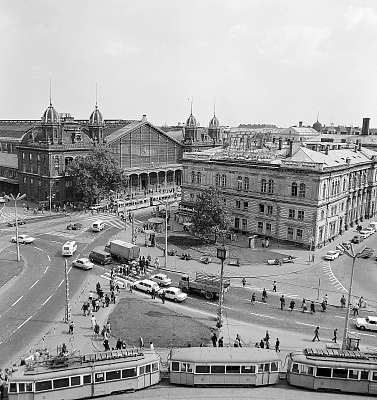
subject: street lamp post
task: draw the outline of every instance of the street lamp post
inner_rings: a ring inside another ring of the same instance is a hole
[[[218,329],[221,329],[223,324],[223,312],[224,290],[223,280],[224,272],[224,262],[227,256],[227,252],[226,247],[222,246],[218,248],[217,249],[217,258],[221,260],[220,282],[220,294],[219,299],[218,318],[217,325]]]
[[[67,260],[65,260],[65,312],[64,321],[65,323],[69,323],[71,319],[71,311],[69,299],[69,282],[68,271]]]
[[[18,194],[15,198],[13,194],[12,194],[4,196],[6,198],[14,201],[15,214],[15,218],[16,238],[16,246],[17,262],[21,261],[20,260],[19,238],[18,231],[18,224],[17,205],[17,201],[20,200],[24,199],[26,196],[26,194],[22,194],[22,196],[19,192]]]
[[[158,200],[154,200],[154,202],[156,202],[160,204],[165,204],[165,240],[164,259],[164,265],[165,269],[167,268],[168,264],[167,257],[168,259],[168,200],[164,200],[166,201],[164,202]]]

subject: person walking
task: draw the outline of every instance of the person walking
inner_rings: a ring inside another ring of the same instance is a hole
[[[359,315],[359,305],[357,304],[355,304],[352,309],[353,310],[353,314],[354,316]]]
[[[144,348],[144,342],[143,337],[140,336],[139,339],[139,346],[141,349]]]
[[[259,344],[260,348],[264,348],[265,346],[264,341],[262,338]]]
[[[290,302],[290,303],[289,307],[291,312],[292,312],[295,306],[295,301],[292,299]]]
[[[285,304],[285,298],[283,293],[282,296],[280,298],[280,306],[281,310],[284,310]]]
[[[302,306],[301,304],[302,312],[305,312],[307,309],[306,300],[305,297],[302,301]]]
[[[160,295],[160,297],[163,305],[164,303],[165,305],[165,293],[163,290]]]
[[[74,331],[74,323],[72,320],[69,324],[69,334],[73,335]]]
[[[217,347],[217,336],[215,332],[214,332],[211,338],[211,339],[213,346],[213,347]]]
[[[97,324],[96,319],[93,313],[91,317],[91,323],[93,331],[95,326]]]
[[[314,342],[316,340],[320,341],[319,336],[319,326],[317,326],[314,331],[314,339],[313,337],[312,342]]]
[[[262,302],[266,302],[267,300],[267,296],[268,298],[266,290],[264,287],[262,294]]]
[[[280,342],[279,338],[277,338],[275,344],[275,350],[276,352],[280,352]]]
[[[150,350],[154,350],[154,346],[152,341],[150,341]]]
[[[246,278],[244,278],[246,277],[242,278],[242,284],[244,288],[246,285]]]
[[[238,345],[237,347],[242,347],[241,339],[239,334],[237,333],[235,341],[239,344]]]
[[[337,330],[339,329],[335,328],[333,332],[333,337],[332,341],[335,343],[337,343]]]
[[[224,346],[223,337],[221,336],[218,340],[218,347],[223,347]]]
[[[340,301],[341,307],[341,308],[345,308],[346,306],[346,299],[344,295],[344,293],[341,297]]]
[[[326,293],[323,299],[323,303],[324,301],[327,307],[328,301],[328,296]]]
[[[273,283],[273,290],[272,288],[273,292],[275,292],[276,294],[277,290],[277,285],[275,280]]]
[[[266,330],[266,333],[264,339],[266,346],[266,348],[269,348],[269,342],[270,336],[268,330]]]
[[[311,301],[310,308],[311,313],[314,314],[315,312],[315,305],[314,301]]]
[[[256,299],[256,294],[254,293],[252,293],[251,300],[251,304],[253,305],[255,303]]]

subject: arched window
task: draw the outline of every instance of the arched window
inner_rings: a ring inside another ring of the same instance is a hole
[[[301,183],[299,187],[299,197],[304,198],[305,198],[306,194],[306,185],[303,183]]]
[[[324,199],[326,196],[326,185],[324,182],[322,189],[322,198]]]
[[[266,179],[262,179],[261,184],[261,191],[262,193],[266,193],[267,189],[267,183]]]
[[[195,173],[196,172],[192,171],[191,176],[191,183],[195,183]]]
[[[242,190],[242,176],[238,176],[237,181],[237,190]]]
[[[246,177],[244,179],[244,190],[247,191],[249,190],[249,179],[250,178]]]
[[[222,187],[226,187],[227,185],[227,178],[225,174],[223,174],[221,178],[221,185]]]
[[[291,196],[297,197],[298,191],[297,183],[295,182],[293,182],[291,188]]]
[[[216,186],[220,186],[220,174],[216,174],[215,179],[215,184]]]
[[[268,193],[272,194],[274,191],[274,182],[271,178],[268,182]]]
[[[197,175],[197,183],[200,184],[201,184],[201,172],[198,172]]]

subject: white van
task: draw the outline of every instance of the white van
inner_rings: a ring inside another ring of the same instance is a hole
[[[100,220],[98,220],[92,223],[92,231],[95,232],[99,232],[103,230],[105,226],[104,221]]]
[[[69,241],[65,243],[64,243],[62,247],[62,255],[65,256],[72,256],[77,250],[77,245],[75,241]]]

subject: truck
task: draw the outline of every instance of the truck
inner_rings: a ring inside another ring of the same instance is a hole
[[[138,259],[140,252],[139,246],[121,240],[115,239],[109,242],[105,247],[105,251],[109,252],[113,258],[120,262],[125,261],[129,261],[133,260]]]
[[[194,280],[187,275],[183,275],[179,283],[179,287],[183,292],[188,293],[196,293],[204,296],[207,300],[211,300],[219,297],[221,289],[221,283],[220,276],[216,275],[211,275],[201,272],[197,272]],[[224,277],[223,282],[224,292],[228,292],[230,285],[230,279]]]

